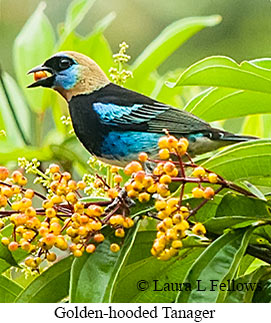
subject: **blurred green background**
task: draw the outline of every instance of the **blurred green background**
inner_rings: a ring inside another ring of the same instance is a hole
[[[271,50],[271,4],[269,0],[154,0],[97,0],[92,8],[78,28],[80,34],[89,34],[96,22],[112,11],[116,13],[116,18],[104,33],[114,52],[118,51],[118,44],[124,40],[130,44],[129,54],[134,58],[168,25],[174,21],[184,17],[215,14],[220,14],[223,18],[222,23],[215,27],[206,29],[197,34],[183,46],[161,66],[161,73],[179,67],[186,67],[192,63],[206,56],[221,54],[232,57],[238,61],[245,59],[270,56]],[[15,38],[40,1],[36,0],[0,0],[0,62],[4,67],[6,71],[14,75],[12,63],[12,45]],[[47,5],[45,12],[56,29],[58,23],[64,20],[66,8],[72,0],[46,0]]]

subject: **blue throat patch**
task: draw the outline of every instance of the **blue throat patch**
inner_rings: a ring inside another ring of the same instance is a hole
[[[58,73],[55,78],[55,86],[59,86],[65,89],[66,90],[72,89],[76,84],[77,83],[80,71],[80,66],[77,64],[75,64],[70,67],[69,68]]]

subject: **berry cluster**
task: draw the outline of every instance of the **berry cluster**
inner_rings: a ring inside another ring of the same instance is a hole
[[[40,168],[40,163],[35,159],[28,161],[24,158],[19,158],[19,166],[28,173],[32,173],[36,175],[35,183],[43,184],[47,192],[46,196],[34,190],[25,188],[28,179],[21,172],[17,170],[10,174],[6,167],[0,167],[0,228],[2,235],[2,244],[7,246],[10,251],[15,251],[19,248],[27,252],[30,256],[25,259],[25,264],[36,271],[42,261],[55,262],[59,251],[71,252],[75,257],[80,257],[84,252],[93,253],[99,244],[106,239],[104,228],[109,227],[114,234],[116,241],[121,243],[125,236],[126,230],[134,226],[134,216],[130,215],[131,207],[135,204],[132,200],[152,205],[154,212],[146,212],[145,216],[150,216],[158,221],[156,238],[151,249],[152,255],[162,260],[166,260],[178,254],[179,249],[183,247],[183,240],[189,233],[203,237],[207,233],[203,224],[193,222],[191,217],[213,197],[224,188],[232,189],[242,194],[251,195],[251,193],[225,180],[220,176],[194,163],[188,154],[188,141],[184,138],[178,139],[168,133],[159,139],[159,160],[153,160],[144,152],[140,153],[137,161],[132,161],[125,167],[124,173],[131,177],[125,184],[118,167],[111,166],[112,183],[111,187],[102,177],[86,174],[81,181],[74,181],[70,173],[61,171],[59,165],[52,164],[43,172]],[[186,183],[194,183],[195,187],[186,193],[195,198],[201,198],[200,203],[192,209],[184,198],[185,188]],[[83,192],[88,194],[91,189],[91,185],[97,192],[109,198],[87,203],[81,196]],[[117,252],[121,249],[118,242],[110,245],[111,252]],[[172,186],[175,182],[178,189],[174,192]]]
[[[7,167],[0,167],[0,208],[5,209],[0,212],[0,229],[3,229],[9,225],[13,226],[11,236],[3,235],[1,242],[11,251],[15,251],[20,248],[32,255],[25,259],[25,264],[35,270],[44,259],[50,262],[56,261],[57,249],[64,251],[70,250],[76,258],[82,256],[83,252],[93,253],[97,245],[103,242],[105,238],[102,232],[103,226],[110,226],[115,232],[116,238],[124,238],[126,229],[132,228],[134,221],[123,212],[119,214],[115,210],[106,212],[104,207],[112,202],[90,203],[82,202],[80,193],[86,188],[86,183],[82,181],[74,181],[69,172],[61,172],[59,166],[52,163],[44,173],[46,179],[41,183],[47,187],[47,197],[31,189],[26,189],[27,179],[20,171],[14,171],[10,176]],[[114,198],[118,197],[119,183],[112,190],[102,179],[97,178],[97,185],[103,186],[109,197]],[[29,162],[20,160],[20,165],[24,164],[28,171],[37,172],[35,168],[39,166],[36,161]],[[112,243],[109,249],[113,252],[119,252],[120,246],[116,243]],[[35,198],[39,199],[41,207],[37,208],[33,207]],[[116,182],[120,181],[120,175],[115,174]],[[121,210],[121,201],[118,205],[118,210]],[[39,171],[39,176],[43,173]]]

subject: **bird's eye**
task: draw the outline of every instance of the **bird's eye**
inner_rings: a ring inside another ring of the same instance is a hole
[[[59,66],[61,70],[64,70],[70,67],[72,64],[70,60],[63,58],[65,59],[61,59],[59,62]]]

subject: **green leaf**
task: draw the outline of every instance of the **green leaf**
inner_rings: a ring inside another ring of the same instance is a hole
[[[254,228],[247,229],[241,229],[228,232],[216,239],[200,256],[195,262],[187,274],[186,282],[191,285],[191,291],[184,291],[180,292],[177,298],[177,302],[223,302],[226,296],[226,292],[220,290],[216,287],[212,287],[212,281],[219,286],[222,282],[227,283],[227,279],[232,280],[235,276],[238,267],[246,250],[250,237]],[[200,288],[202,289],[207,288],[203,291],[200,291],[198,285],[200,281]]]
[[[191,37],[196,33],[206,27],[210,27],[220,23],[221,17],[217,15],[212,16],[202,17],[195,17],[182,19],[175,22],[170,25],[165,29],[161,33],[140,55],[135,61],[132,66],[134,77],[139,83],[142,78],[143,80],[147,76],[158,67],[179,47],[187,40]]]
[[[107,236],[107,239],[101,244],[97,248],[94,254],[85,254],[81,257],[76,259],[73,264],[71,272],[70,294],[71,302],[112,302],[112,292],[121,269],[126,261],[133,244],[139,226],[140,220],[135,226],[128,231],[123,244],[119,252],[114,254],[110,250],[110,245],[112,241],[116,241],[116,238]]]
[[[271,279],[266,280],[268,281],[261,281],[262,290],[258,290],[254,293],[253,302],[254,303],[271,303]]]
[[[223,56],[211,56],[213,57],[208,57],[190,66],[179,78],[176,83],[169,84],[170,87],[178,86],[195,85],[219,87],[223,87],[232,89],[247,90],[263,93],[271,93],[271,73],[270,69],[260,67],[250,62],[246,61],[239,65],[233,59]]]
[[[234,280],[234,285],[232,285],[232,291],[229,291],[225,300],[226,303],[251,303],[255,292],[257,291],[255,290],[261,291],[262,289],[262,284],[260,281],[262,277],[268,274],[270,275],[271,270],[270,266],[262,266],[250,274],[243,276],[239,277],[238,279]],[[236,288],[238,284],[242,286],[242,290],[240,290]]]
[[[3,81],[8,95],[21,128],[24,134],[28,139],[31,138],[31,120],[30,111],[28,107],[22,94],[20,89],[13,78],[7,73],[2,73]],[[0,128],[5,130],[7,135],[6,141],[7,147],[14,146],[22,146],[24,143],[20,134],[10,107],[4,93],[4,92],[1,86],[0,91],[0,113],[4,123]],[[5,150],[2,144],[1,146],[1,151]]]
[[[53,155],[51,150],[47,147],[41,148],[41,149],[29,146],[30,147],[12,149],[14,148],[13,147],[9,147],[9,148],[10,149],[5,152],[0,152],[0,161],[2,164],[6,164],[7,162],[16,160],[20,157],[24,157],[28,159],[29,160],[38,157],[40,161],[44,161],[51,160]]]
[[[70,270],[74,257],[72,255],[61,260],[50,267],[46,270],[28,285],[18,296],[14,302],[21,303],[52,303],[60,301],[68,295],[69,290]]]
[[[10,303],[14,301],[18,294],[22,291],[22,287],[6,277],[2,275],[0,275],[0,302],[3,303]]]
[[[187,272],[199,256],[203,250],[202,248],[190,248],[188,249],[182,249],[177,257],[172,258],[168,261],[162,261],[153,257],[149,257],[133,263],[123,268],[116,285],[113,298],[113,302],[130,302],[142,303],[146,302],[150,303],[170,302],[174,302],[179,289],[171,290],[166,286],[170,282],[174,282],[183,283]],[[143,280],[146,281],[148,287],[146,290],[142,291],[138,289],[138,282]]]
[[[63,31],[64,29],[62,36],[61,34],[60,44],[56,48],[60,48],[61,44],[65,41],[67,36],[79,25],[95,2],[95,0],[75,0],[70,3],[70,4],[67,10],[66,18],[64,24]]]
[[[227,193],[222,199],[218,206],[217,205],[215,216],[208,220],[205,225],[208,231],[221,234],[225,229],[233,227],[237,228],[237,226],[248,226],[252,223],[259,221],[271,221],[269,206],[264,201],[253,198]]]
[[[52,55],[54,47],[55,39],[53,28],[48,19],[44,13],[44,10],[46,6],[45,2],[41,2],[33,14],[28,20],[16,38],[14,44],[13,52],[14,64],[18,81],[23,90],[31,108],[33,111],[38,112],[42,111],[45,107],[43,105],[43,95],[49,90],[40,89],[36,89],[33,91],[26,89],[26,86],[31,83],[31,77],[26,76],[27,72],[36,65],[40,65],[47,58]]]
[[[202,164],[205,167],[219,174],[228,180],[233,181],[242,181],[246,180],[254,185],[271,186],[271,176],[270,172],[271,158],[271,140],[257,140],[238,144],[231,146],[219,152],[207,161]]]
[[[194,98],[187,103],[184,109],[189,112],[194,114],[203,119],[209,122],[214,121],[240,117],[254,114],[267,113],[271,112],[270,106],[271,104],[271,94],[256,92],[245,90],[234,90],[230,88],[217,87],[215,88],[210,88],[201,93],[195,98]],[[247,131],[245,132],[249,133],[251,132]]]

